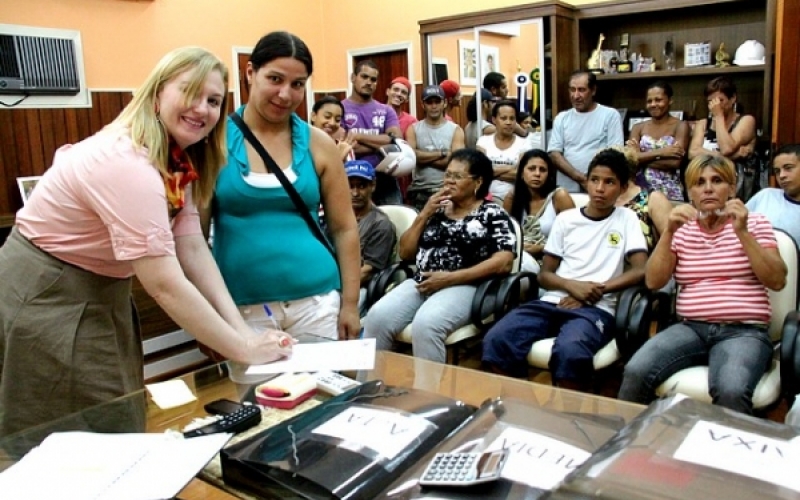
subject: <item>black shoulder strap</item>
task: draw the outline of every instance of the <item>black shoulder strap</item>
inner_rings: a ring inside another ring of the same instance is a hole
[[[266,168],[277,177],[292,201],[316,238],[321,241],[331,254],[335,256],[335,252],[329,241],[322,232],[319,225],[312,217],[297,191],[277,164],[240,116],[236,112],[232,112],[229,116],[242,132],[245,138],[253,147],[265,163]]]

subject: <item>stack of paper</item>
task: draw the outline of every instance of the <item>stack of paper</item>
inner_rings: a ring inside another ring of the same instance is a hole
[[[98,434],[86,432],[53,433],[16,464],[0,474],[0,497],[5,500],[58,498],[64,500],[80,499],[115,500],[148,500],[175,497],[219,451],[230,438],[231,434],[217,434],[190,439],[183,439],[163,434]]]

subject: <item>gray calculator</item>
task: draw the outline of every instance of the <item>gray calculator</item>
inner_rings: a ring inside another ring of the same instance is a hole
[[[421,486],[466,486],[493,481],[499,478],[508,457],[508,449],[502,449],[493,451],[481,452],[459,452],[437,453],[428,465],[419,481]]]

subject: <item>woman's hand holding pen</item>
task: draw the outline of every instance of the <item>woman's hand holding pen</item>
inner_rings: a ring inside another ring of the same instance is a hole
[[[268,304],[264,303],[263,306],[264,313],[269,323],[269,327],[261,331],[251,332],[245,337],[246,349],[245,355],[249,358],[254,357],[245,361],[249,364],[260,364],[272,362],[291,355],[293,345],[297,342],[290,334],[282,331]]]
[[[296,341],[291,336],[284,332],[269,329],[255,334],[251,334],[245,337],[246,354],[247,358],[245,361],[248,364],[262,364],[272,362],[290,356],[292,352],[292,348]]]

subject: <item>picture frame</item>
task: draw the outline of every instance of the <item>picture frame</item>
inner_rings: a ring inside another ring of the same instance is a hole
[[[481,83],[477,81],[477,50],[474,41],[470,40],[458,40],[459,68],[459,78],[461,86],[475,87],[479,87]],[[485,76],[488,72],[500,72],[499,48],[494,46],[480,44],[481,60],[480,72],[481,76]]]
[[[467,40],[458,40],[459,68],[459,78],[461,86],[475,87],[477,80],[477,51],[475,41]]]
[[[33,190],[36,186],[42,176],[28,176],[24,177],[19,177],[16,179],[21,196],[23,204],[27,202],[30,197]]]
[[[480,48],[482,61],[481,74],[484,76],[490,72],[500,72],[499,48],[494,46],[485,45],[481,44]]]

